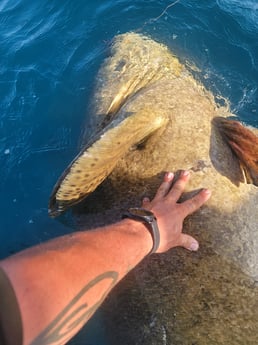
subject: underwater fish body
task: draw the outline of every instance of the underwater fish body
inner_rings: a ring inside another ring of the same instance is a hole
[[[87,228],[115,221],[120,218],[124,208],[132,206],[139,206],[144,196],[153,197],[165,171],[191,170],[191,179],[182,200],[204,187],[212,190],[212,197],[202,208],[185,220],[184,231],[196,237],[200,243],[199,253],[189,253],[180,247],[159,255],[153,255],[145,259],[113,292],[103,307],[107,313],[112,344],[171,344],[175,345],[240,344],[258,344],[258,194],[258,129],[243,127],[239,122],[227,118],[233,116],[226,107],[221,107],[216,104],[213,96],[201,83],[196,81],[189,70],[163,45],[137,33],[128,33],[115,37],[110,56],[105,60],[97,76],[92,108],[94,116],[95,132],[86,145],[65,171],[57,183],[50,199],[50,214],[56,216],[83,200],[80,209],[80,220]]]

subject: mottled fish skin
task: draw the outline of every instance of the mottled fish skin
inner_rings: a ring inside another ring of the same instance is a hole
[[[225,119],[234,116],[228,109],[217,105],[212,94],[206,90],[165,46],[139,34],[129,33],[115,37],[110,56],[103,64],[97,77],[97,84],[92,108],[99,125],[104,124],[102,142],[97,135],[85,151],[100,159],[97,171],[89,159],[83,174],[91,174],[89,182],[74,177],[71,166],[58,183],[52,198],[63,197],[58,202],[62,206],[65,191],[74,181],[77,189],[86,184],[90,194],[86,191],[83,196],[88,195],[79,208],[74,208],[74,217],[85,229],[115,221],[121,218],[122,209],[139,205],[143,196],[153,197],[165,171],[191,170],[191,179],[182,198],[186,199],[202,187],[212,189],[212,197],[200,210],[187,218],[184,223],[184,231],[196,237],[200,243],[200,250],[194,254],[178,248],[161,255],[153,255],[142,262],[114,291],[104,308],[112,344],[157,345],[161,344],[186,345],[192,344],[205,345],[256,345],[258,341],[258,226],[258,195],[256,186],[257,168],[257,130],[234,124]],[[125,125],[129,118],[133,119],[130,128]],[[112,137],[112,128],[117,134]],[[71,171],[72,177],[65,180]],[[105,149],[101,157],[102,144]],[[91,192],[90,182],[94,184]],[[106,173],[107,179],[101,179]]]

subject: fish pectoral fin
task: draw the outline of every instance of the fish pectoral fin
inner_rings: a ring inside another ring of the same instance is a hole
[[[221,117],[214,118],[214,122],[218,128],[222,135],[225,140],[233,152],[239,160],[240,167],[243,173],[246,183],[251,183],[258,187],[258,136],[255,135],[252,130],[248,128],[243,125],[238,121],[228,119]]]
[[[61,176],[54,188],[49,203],[49,215],[54,217],[59,215],[68,208],[79,202],[95,190],[113,170],[119,161],[133,145],[143,140],[161,127],[165,125],[167,121],[166,117],[157,115],[153,116],[151,111],[144,109],[134,114],[129,116],[119,123],[112,122],[103,132],[97,134],[95,139],[91,140],[90,144],[87,145],[71,163]]]

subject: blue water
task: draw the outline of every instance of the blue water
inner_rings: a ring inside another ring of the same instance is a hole
[[[1,205],[0,232],[0,258],[53,237],[70,232],[72,228],[48,217],[47,210],[48,197],[57,178],[79,149],[81,137],[90,115],[87,108],[91,95],[95,75],[101,63],[107,54],[110,42],[116,34],[134,30],[150,35],[155,39],[168,45],[179,57],[182,62],[187,61],[198,66],[197,76],[217,95],[222,95],[229,100],[233,112],[245,123],[258,127],[258,0],[187,0],[173,1],[131,0],[79,0],[75,1],[61,0],[41,0],[40,2],[28,0],[1,0],[0,5],[0,179]],[[69,344],[79,344],[106,345],[101,317],[97,315],[88,326]]]

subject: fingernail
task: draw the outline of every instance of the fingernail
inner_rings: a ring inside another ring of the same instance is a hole
[[[213,193],[208,189],[203,189],[203,192],[208,196],[209,196]]]
[[[182,172],[182,176],[186,176],[184,177],[189,176],[189,171],[186,170]]]
[[[166,176],[167,179],[171,180],[174,176],[175,175],[171,172],[167,172],[165,176]]]
[[[190,246],[189,250],[193,251],[197,251],[199,247],[199,246],[198,242],[192,242]]]

